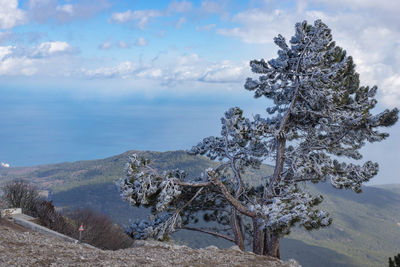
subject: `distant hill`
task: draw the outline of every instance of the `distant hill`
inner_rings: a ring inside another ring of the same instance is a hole
[[[304,266],[386,266],[388,257],[397,254],[400,250],[400,185],[395,186],[363,187],[363,193],[359,194],[344,190],[337,190],[327,184],[307,185],[308,190],[315,194],[321,194],[325,197],[321,207],[326,210],[333,216],[334,223],[327,229],[308,232],[297,228],[286,238],[282,242],[282,253],[284,258],[295,258]],[[122,201],[114,184],[115,180],[123,176],[123,169],[129,155],[135,152],[151,159],[153,166],[160,170],[180,168],[188,171],[189,175],[198,175],[208,167],[216,164],[203,157],[193,157],[182,151],[160,152],[138,151],[129,151],[122,154],[104,159],[37,166],[0,169],[0,183],[13,178],[22,178],[30,181],[42,189],[48,190],[57,207],[71,208],[82,207],[91,207],[111,216],[115,221],[121,224],[127,224],[130,219],[145,218],[148,213],[146,209],[133,208],[127,203]],[[230,247],[232,243],[209,236],[188,231],[181,231],[174,235],[174,239],[194,247],[202,247],[215,244],[221,247]],[[258,183],[255,173],[248,173],[247,178],[254,184]],[[263,166],[260,171],[265,175],[269,174],[273,169],[269,166]]]
[[[391,191],[395,193],[399,193],[400,195],[400,184],[387,184],[385,185],[374,185],[373,187],[379,188]]]

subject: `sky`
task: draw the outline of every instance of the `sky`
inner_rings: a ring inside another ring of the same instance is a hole
[[[363,85],[378,85],[378,106],[376,111],[400,106],[400,1],[386,0],[338,0],[282,1],[184,0],[147,1],[115,0],[0,0],[0,161],[11,166],[27,166],[41,164],[102,158],[118,154],[131,149],[164,151],[190,148],[205,137],[220,134],[220,116],[233,105],[244,109],[246,115],[265,114],[265,108],[270,104],[264,99],[254,99],[252,93],[243,89],[246,77],[252,76],[249,66],[250,60],[263,58],[267,60],[276,57],[277,48],[272,39],[280,33],[288,39],[293,35],[295,23],[305,20],[311,23],[321,18],[332,30],[334,40],[354,58]],[[364,159],[376,161],[380,164],[380,172],[371,184],[399,183],[400,123],[387,130],[391,135],[386,141],[363,148]]]

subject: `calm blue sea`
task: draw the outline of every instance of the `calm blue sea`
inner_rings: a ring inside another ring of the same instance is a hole
[[[188,96],[175,98],[167,96],[155,98],[148,98],[132,94],[128,96],[112,98],[102,97],[79,97],[65,91],[6,89],[0,89],[0,161],[8,163],[12,166],[23,166],[70,161],[103,158],[124,152],[130,149],[164,151],[190,148],[205,137],[218,134],[220,130],[220,118],[229,107],[236,105],[240,101],[256,113],[264,112],[263,103],[253,100],[249,92],[246,100],[230,99],[225,96],[219,95]]]

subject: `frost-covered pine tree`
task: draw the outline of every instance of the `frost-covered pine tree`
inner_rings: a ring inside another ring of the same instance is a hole
[[[360,193],[362,183],[369,181],[378,171],[378,164],[368,161],[361,165],[354,163],[363,158],[359,151],[365,143],[382,141],[389,135],[378,131],[380,127],[392,126],[398,120],[398,109],[386,110],[379,113],[371,113],[377,102],[374,98],[378,87],[361,87],[352,58],[332,41],[331,30],[318,19],[313,25],[304,22],[295,24],[295,33],[288,43],[280,34],[274,40],[279,49],[277,58],[268,61],[254,60],[249,63],[253,72],[259,75],[258,79],[247,78],[245,89],[254,92],[256,98],[265,97],[274,104],[267,108],[267,116],[257,115],[250,119],[244,117],[242,110],[236,107],[227,111],[222,119],[221,137],[207,137],[189,152],[195,155],[204,155],[219,162],[219,166],[205,170],[204,177],[187,177],[184,171],[178,170],[159,173],[150,166],[149,161],[133,155],[128,163],[125,178],[119,181],[122,196],[133,204],[151,206],[157,215],[152,221],[133,224],[131,231],[136,238],[152,238],[165,239],[174,231],[181,228],[200,231],[230,240],[244,250],[246,241],[251,240],[254,253],[279,257],[279,241],[295,223],[310,230],[328,226],[332,221],[327,212],[315,208],[322,200],[322,196],[312,196],[304,190],[306,183],[328,182],[337,189],[347,188]],[[262,177],[262,183],[257,187],[250,187],[247,182],[246,171],[260,168],[264,160],[273,160],[275,164],[273,174]],[[196,219],[196,211],[204,211],[211,219],[231,227],[218,232],[186,226]]]

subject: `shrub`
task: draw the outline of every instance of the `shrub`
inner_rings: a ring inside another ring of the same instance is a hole
[[[52,201],[41,201],[36,207],[37,212],[37,216],[40,224],[50,229],[55,231],[75,238],[74,234],[75,234],[74,224],[70,223],[60,212],[56,211]]]
[[[21,208],[23,213],[32,216],[36,216],[36,207],[40,199],[39,194],[37,188],[23,180],[14,180],[9,182],[8,182],[1,188],[2,192],[2,205],[6,208]]]
[[[132,245],[133,241],[128,235],[124,233],[123,229],[119,226],[113,223],[111,219],[105,215],[90,209],[86,208],[87,209],[78,209],[69,213],[67,216],[75,223],[75,229],[77,230],[82,223],[85,230],[83,231],[82,236],[82,242],[87,243],[102,249],[113,250],[121,249],[129,247]],[[78,231],[75,231],[76,237],[77,238],[79,234]]]

